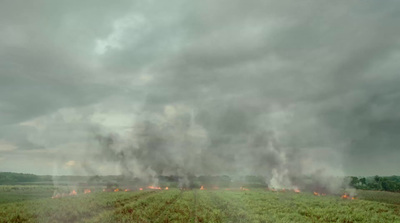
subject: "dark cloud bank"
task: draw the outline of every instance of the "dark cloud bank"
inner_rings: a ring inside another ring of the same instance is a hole
[[[400,115],[399,37],[400,5],[395,1],[337,1],[333,2],[311,1],[167,1],[127,1],[111,3],[97,1],[60,3],[40,1],[20,2],[1,2],[0,37],[0,136],[3,147],[0,154],[0,159],[18,159],[24,172],[33,169],[20,158],[39,150],[38,159],[47,161],[68,162],[80,173],[102,174],[101,165],[116,165],[118,173],[134,177],[145,177],[161,175],[216,174],[240,175],[253,174],[265,176],[269,184],[278,187],[302,186],[299,176],[307,175],[317,178],[323,184],[326,176],[350,175],[399,174]],[[13,170],[9,161],[1,168]],[[80,154],[68,153],[79,149]],[[121,121],[121,117],[133,117]]]

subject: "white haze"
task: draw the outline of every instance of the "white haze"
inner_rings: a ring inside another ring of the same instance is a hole
[[[59,175],[67,174],[88,175],[122,174],[128,177],[138,177],[153,182],[158,175],[261,175],[269,186],[307,188],[313,182],[314,187],[337,188],[337,176],[352,175],[398,175],[399,166],[400,120],[398,114],[400,103],[399,49],[400,31],[398,27],[400,16],[399,1],[334,1],[324,2],[315,0],[297,1],[157,1],[70,1],[64,2],[39,0],[26,2],[18,1],[2,1],[0,5],[0,171],[7,171]]]

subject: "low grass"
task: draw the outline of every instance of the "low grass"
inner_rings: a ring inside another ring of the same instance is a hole
[[[190,190],[182,191],[177,189],[148,191],[112,192],[95,192],[88,194],[79,193],[75,196],[69,196],[55,199],[51,198],[54,188],[46,187],[12,186],[17,188],[2,186],[0,190],[0,222],[400,222],[400,215],[399,194],[375,191],[359,191],[358,200],[344,200],[337,196],[315,196],[310,193],[275,192],[258,189],[248,191],[220,190]],[[36,196],[26,196],[27,200],[21,201],[9,198],[17,194],[22,195],[24,191],[31,195],[36,191],[40,194]],[[5,197],[9,202],[2,201]]]

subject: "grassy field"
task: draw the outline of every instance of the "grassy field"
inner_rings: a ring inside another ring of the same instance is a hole
[[[165,190],[156,190],[105,192],[99,189],[92,188],[92,193],[83,194],[83,189],[76,189],[77,195],[66,195],[61,198],[52,199],[54,187],[49,186],[0,186],[0,222],[400,222],[400,215],[399,194],[375,191],[359,191],[359,198],[355,200],[341,199],[338,195],[315,196],[311,193],[276,192],[259,189],[246,191],[234,190],[184,190],[173,189]],[[64,189],[56,188],[60,191]]]

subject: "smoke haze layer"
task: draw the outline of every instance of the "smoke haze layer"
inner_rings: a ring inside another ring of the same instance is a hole
[[[121,1],[117,3],[105,1],[70,1],[63,3],[41,0],[29,2],[6,1],[0,4],[0,170],[5,171],[60,175],[113,175],[118,174],[151,182],[158,175],[215,175],[262,175],[269,186],[309,188],[310,182],[302,180],[305,175],[319,187],[328,187],[337,183],[328,183],[329,176],[356,175],[389,175],[398,174],[400,119],[398,114],[400,103],[399,48],[399,1],[347,1],[323,2],[315,0],[297,1],[189,1],[175,0],[162,2],[150,1]]]
[[[98,166],[97,162],[104,162],[119,166],[119,172],[131,179],[138,178],[147,183],[157,184],[157,177],[161,175],[167,176],[172,175],[180,176],[187,181],[190,175],[258,175],[264,177],[267,184],[273,188],[314,189],[332,192],[339,189],[341,185],[340,179],[335,179],[341,170],[328,165],[321,165],[328,163],[328,158],[317,157],[296,147],[290,147],[288,131],[283,131],[282,126],[273,123],[261,113],[253,113],[251,118],[245,118],[248,110],[232,107],[224,108],[220,111],[214,110],[206,116],[205,111],[201,114],[183,105],[169,105],[159,112],[153,112],[148,117],[135,123],[125,135],[107,134],[96,132],[98,146],[90,150],[93,154],[85,161],[93,166]],[[329,158],[330,163],[340,164],[340,160],[335,160],[331,154]],[[209,120],[209,125],[204,125],[205,119],[215,119],[224,119],[216,122]],[[217,118],[211,116],[220,113]],[[283,122],[290,122],[287,117]],[[274,117],[275,123],[278,118]],[[237,125],[238,121],[243,123]],[[150,114],[150,110],[145,113]]]

